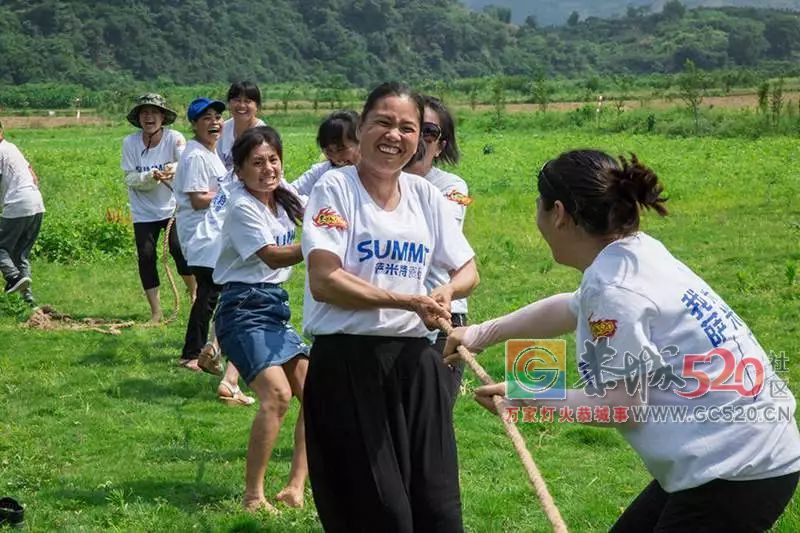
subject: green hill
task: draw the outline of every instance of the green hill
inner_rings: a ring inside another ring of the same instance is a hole
[[[667,0],[562,0],[558,1],[548,0],[464,0],[464,4],[474,9],[479,10],[488,5],[492,5],[510,8],[513,22],[522,24],[527,16],[533,15],[541,25],[563,25],[573,11],[577,11],[582,18],[594,17],[605,18],[619,17],[625,15],[629,7],[644,8],[651,13],[660,12]],[[689,8],[702,7],[749,7],[800,10],[800,0],[682,0],[683,4]]]
[[[571,77],[625,73],[676,72],[689,57],[701,68],[711,69],[747,66],[794,70],[800,46],[800,14],[753,8],[676,10],[663,14],[649,14],[635,10],[619,20],[591,18],[567,26],[540,28],[530,24],[508,25],[507,14],[498,9],[488,13],[471,11],[456,0],[272,0],[263,3],[246,0],[90,0],[66,2],[57,0],[4,0],[0,7],[0,85],[47,82],[72,83],[94,88],[124,85],[132,80],[185,84],[224,82],[245,78],[267,83],[303,82],[329,87],[352,85],[364,87],[384,79],[437,80],[446,83],[458,78],[500,75],[533,76],[540,72]]]

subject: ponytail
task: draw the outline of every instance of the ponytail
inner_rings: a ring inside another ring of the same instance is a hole
[[[298,196],[292,191],[280,184],[274,192],[276,202],[283,207],[289,217],[297,226],[301,226],[304,213],[304,208]]]
[[[663,186],[659,181],[657,175],[648,167],[640,163],[636,155],[632,153],[630,162],[623,156],[619,156],[620,169],[608,169],[608,193],[612,199],[616,199],[609,213],[608,228],[618,228],[620,233],[626,234],[637,230],[639,225],[639,215],[642,209],[653,209],[661,216],[667,215],[668,211],[664,205],[666,198],[662,197]]]

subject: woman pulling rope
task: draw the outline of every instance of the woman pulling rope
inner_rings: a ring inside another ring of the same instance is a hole
[[[445,348],[448,363],[463,357],[455,352],[459,344],[474,352],[511,338],[548,338],[576,331],[582,388],[565,390],[566,400],[507,400],[505,383],[477,388],[477,401],[492,412],[505,414],[509,408],[563,409],[591,414],[582,422],[616,428],[642,458],[654,479],[611,527],[614,532],[671,531],[766,531],[773,525],[790,500],[800,477],[800,435],[794,418],[795,402],[748,327],[709,285],[671,254],[660,242],[639,230],[640,210],[646,207],[666,216],[661,184],[655,174],[633,157],[630,162],[594,150],[571,151],[545,164],[538,177],[537,225],[556,261],[584,272],[579,290],[546,298],[505,316],[451,332]],[[689,418],[664,420],[639,414],[666,408],[693,413]],[[751,413],[757,420],[711,419],[712,412]],[[785,419],[775,413],[791,413]]]

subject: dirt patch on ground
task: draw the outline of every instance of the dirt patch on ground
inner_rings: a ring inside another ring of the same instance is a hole
[[[703,99],[701,107],[706,108],[712,107],[729,109],[756,108],[758,104],[758,98],[756,93],[745,93],[725,96],[708,96]],[[677,98],[672,99],[647,99],[625,100],[624,109],[635,109],[644,107],[654,109],[665,109],[684,106],[684,102]],[[553,102],[548,105],[548,110],[567,111],[578,109],[586,105],[596,105],[596,102]],[[510,112],[534,112],[539,110],[538,104],[515,104],[506,104],[506,110]],[[800,92],[784,92],[784,98],[785,106],[800,99]],[[476,110],[484,111],[494,109],[492,105],[481,104],[476,106]],[[603,107],[615,107],[617,103],[615,100],[603,100]],[[469,108],[467,104],[457,104],[456,108]]]
[[[81,115],[80,120],[74,116],[51,116],[47,115],[29,116],[0,116],[0,121],[8,128],[33,128],[38,129],[80,126],[107,125],[114,121],[90,113]],[[724,96],[708,96],[703,99],[701,108],[712,108],[739,109],[746,108],[755,109],[758,104],[757,93],[741,93]],[[632,99],[624,101],[624,109],[666,109],[685,106],[684,102],[677,98],[661,99]],[[553,102],[548,105],[548,110],[557,111],[571,111],[587,105],[594,106],[596,101],[591,102]],[[539,105],[530,103],[510,103],[505,106],[508,112],[532,113],[539,110]],[[291,101],[288,107],[288,113],[307,113],[313,110],[311,101]],[[784,105],[797,104],[800,97],[800,91],[784,92]],[[491,104],[479,104],[474,108],[479,111],[489,111],[495,108]],[[616,108],[617,102],[612,99],[605,99],[602,106],[612,109]],[[319,106],[317,111],[321,116],[331,111],[326,104]],[[470,104],[458,103],[452,106],[457,109],[471,109]],[[271,111],[281,112],[282,108],[278,110],[266,106],[264,110],[267,114]],[[354,104],[344,104],[350,107]]]
[[[36,309],[23,327],[48,331],[61,330],[84,331],[95,331],[101,333],[115,335],[119,335],[122,329],[134,327],[135,321],[111,321],[103,319],[89,318],[75,319],[68,315],[60,312],[50,306],[45,305]]]

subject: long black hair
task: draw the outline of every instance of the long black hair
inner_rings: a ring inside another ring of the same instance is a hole
[[[455,128],[455,122],[449,110],[441,100],[433,96],[423,95],[424,107],[429,108],[437,114],[441,131],[441,135],[439,142],[445,142],[440,154],[433,159],[437,163],[443,162],[452,165],[457,165],[460,159],[460,153],[456,139]]]
[[[231,152],[234,166],[237,170],[243,166],[253,149],[265,143],[274,149],[282,163],[283,161],[282,142],[280,136],[276,130],[269,126],[258,126],[247,130],[238,137],[232,147]],[[274,192],[276,202],[282,206],[292,221],[297,225],[301,225],[304,211],[302,203],[296,194],[285,187],[281,182]]]

